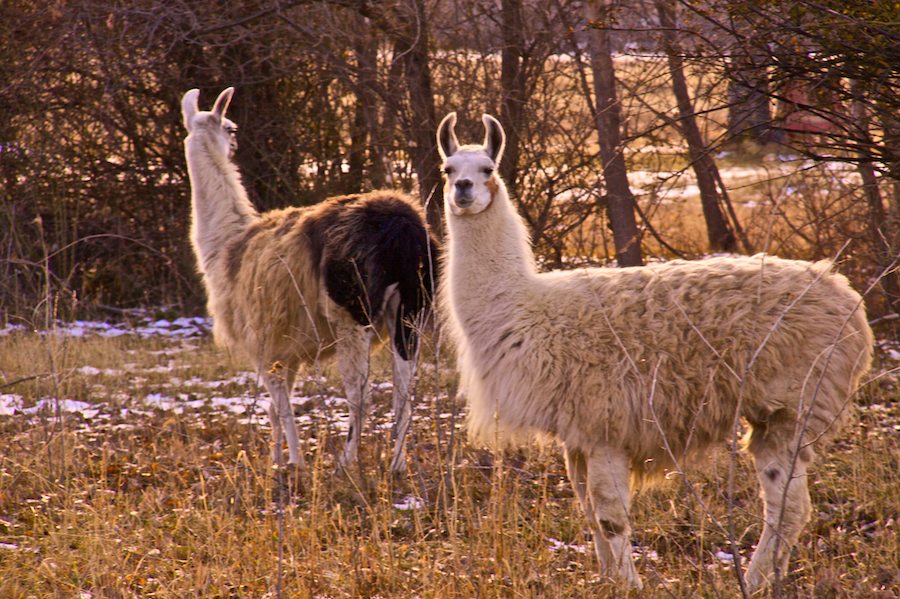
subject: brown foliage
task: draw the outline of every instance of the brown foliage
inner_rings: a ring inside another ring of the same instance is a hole
[[[433,140],[434,119],[454,109],[463,123],[478,123],[482,111],[501,116],[510,134],[504,173],[531,231],[538,255],[550,266],[611,261],[613,232],[607,219],[609,193],[590,106],[594,103],[582,5],[572,0],[439,1],[399,0],[375,4],[355,0],[267,2],[244,0],[229,3],[146,0],[115,5],[94,0],[12,0],[0,6],[0,100],[0,320],[26,313],[57,290],[73,295],[86,307],[168,304],[183,310],[199,310],[202,298],[187,240],[189,205],[178,98],[193,86],[212,92],[232,84],[240,89],[230,111],[240,128],[237,160],[254,203],[261,209],[318,202],[326,196],[390,186],[432,198],[431,223],[440,219],[433,191],[438,180]],[[647,253],[667,256],[708,252],[704,243],[683,243],[685,215],[666,219],[664,186],[638,186],[634,172],[658,170],[682,180],[693,159],[681,147],[680,117],[694,116],[709,158],[717,155],[727,138],[728,75],[734,75],[730,53],[751,48],[783,69],[771,72],[770,93],[776,100],[789,79],[831,89],[847,107],[852,99],[867,118],[806,106],[838,122],[837,132],[814,144],[794,144],[816,161],[836,159],[868,166],[867,186],[857,185],[841,198],[869,208],[848,210],[818,224],[796,220],[790,207],[781,233],[752,222],[743,223],[755,248],[772,250],[771,237],[799,229],[812,241],[797,256],[832,256],[847,238],[836,241],[840,231],[855,230],[854,261],[887,267],[897,255],[898,178],[892,138],[898,129],[892,38],[879,17],[859,9],[818,21],[813,7],[771,19],[783,3],[729,10],[711,2],[680,2],[679,40],[694,115],[685,104],[676,119],[667,71],[655,67],[661,46],[649,3],[611,2],[609,18],[598,24],[608,30],[621,112],[620,141],[641,221],[637,223]],[[729,16],[753,25],[753,37],[730,25]],[[800,33],[800,50],[787,44],[788,32]],[[861,82],[854,89],[838,84],[849,76]],[[739,147],[731,159],[755,158]],[[828,34],[838,30],[854,34],[843,40]],[[740,218],[758,217],[736,206]],[[870,222],[862,232],[853,218]],[[813,42],[821,53],[804,51]]]

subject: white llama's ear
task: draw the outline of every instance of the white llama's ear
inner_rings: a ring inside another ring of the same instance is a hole
[[[236,88],[232,87],[228,87],[220,93],[214,105],[212,112],[221,120],[224,116],[230,103],[233,94]]]
[[[192,89],[184,94],[181,105],[182,105],[183,120],[186,128],[190,133],[192,127],[192,120],[194,116],[199,110],[198,105],[199,89]]]
[[[488,114],[483,114],[482,118],[485,128],[485,135],[484,144],[485,150],[490,158],[494,161],[495,165],[499,164],[505,145],[505,133],[501,125],[497,119]]]
[[[456,112],[451,112],[443,118],[438,128],[437,135],[438,148],[441,159],[444,160],[455,153],[458,149],[459,145],[455,132]]]

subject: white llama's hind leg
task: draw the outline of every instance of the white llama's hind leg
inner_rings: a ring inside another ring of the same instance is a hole
[[[587,479],[586,489],[591,511],[588,517],[592,530],[596,552],[604,573],[626,583],[632,588],[642,589],[642,583],[633,563],[630,536],[629,508],[630,504],[629,471],[627,458],[620,452],[605,448],[593,449],[589,456],[582,456],[578,462],[586,462]]]
[[[273,451],[276,463],[280,463],[281,453],[281,440],[283,432],[288,444],[289,458],[289,464],[298,465],[302,470],[306,468],[305,460],[299,449],[299,439],[292,407],[290,401],[291,383],[293,379],[292,375],[285,376],[284,374],[267,372],[263,376],[263,381],[271,396],[269,407],[269,413],[273,428],[273,440],[275,444]]]
[[[772,447],[762,443],[754,430],[754,438],[751,442],[751,449],[764,503],[764,523],[762,533],[747,570],[746,579],[751,593],[768,585],[777,572],[780,578],[786,575],[791,550],[811,516],[811,505],[807,481],[807,468],[813,456],[809,448],[802,448],[794,461],[794,442],[789,446],[779,439],[778,447]],[[770,431],[769,440],[775,441]]]
[[[369,351],[373,332],[371,328],[348,322],[340,322],[335,325],[337,362],[339,372],[343,380],[349,408],[349,426],[345,448],[339,462],[344,467],[356,461],[361,433],[366,416],[369,394],[368,382],[369,360]]]
[[[400,295],[394,290],[388,298],[385,316],[388,322],[388,329],[391,341],[393,376],[393,405],[394,423],[392,429],[392,439],[394,443],[393,453],[390,468],[393,473],[402,473],[406,470],[405,447],[405,438],[411,421],[411,396],[410,392],[415,374],[417,348],[404,348],[407,358],[403,357],[397,345],[397,313],[400,307]]]

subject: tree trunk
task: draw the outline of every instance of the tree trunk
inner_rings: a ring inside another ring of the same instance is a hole
[[[869,221],[868,226],[879,268],[884,271],[879,283],[884,293],[889,312],[900,313],[900,271],[894,262],[900,257],[897,236],[893,229],[894,222],[884,205],[872,159],[865,148],[869,147],[866,139],[857,144],[863,149],[861,159],[856,166],[862,180],[864,193],[869,210]],[[851,103],[851,115],[864,137],[868,134],[870,123],[870,113],[864,102],[865,91],[861,82],[855,81],[850,84],[853,97]]]
[[[764,54],[748,36],[741,34],[741,39],[735,40],[728,77],[728,114],[727,133],[730,140],[748,139],[760,144],[776,141],[773,137],[772,120],[769,99],[769,83]],[[740,31],[743,22],[739,16],[733,15],[734,27]]]
[[[612,10],[605,0],[589,0],[585,7],[589,27],[588,46],[591,62],[594,92],[596,96],[596,124],[607,196],[607,207],[616,253],[618,266],[635,266],[643,264],[641,249],[641,240],[635,217],[635,201],[629,186],[623,148],[620,137],[621,115],[617,97],[615,77],[609,33],[604,27],[604,20]]]
[[[714,251],[734,252],[737,248],[736,238],[721,209],[719,196],[716,185],[717,167],[704,142],[697,124],[684,73],[684,68],[676,33],[676,22],[674,6],[668,4],[668,0],[654,0],[662,32],[663,44],[668,60],[668,66],[672,81],[672,86],[679,112],[679,128],[687,143],[692,167],[696,175],[710,248]]]
[[[357,94],[357,100],[350,132],[350,148],[348,158],[348,170],[345,186],[347,193],[360,193],[364,187],[364,175],[366,159],[365,151],[368,137],[367,132],[365,108],[361,94]]]
[[[501,0],[501,24],[503,43],[501,54],[501,74],[502,104],[500,108],[500,117],[507,133],[504,157],[500,167],[500,173],[512,198],[518,199],[518,166],[520,150],[521,131],[524,119],[526,99],[524,65],[525,67],[525,54],[523,32],[522,0]]]
[[[439,170],[439,160],[434,133],[437,128],[428,51],[428,31],[424,0],[410,0],[402,6],[409,14],[400,14],[399,30],[394,44],[403,66],[404,77],[409,95],[411,113],[408,133],[410,157],[418,179],[420,196],[426,211],[427,220],[435,234],[443,239],[443,204],[441,200],[442,182]]]
[[[888,234],[892,240],[892,255],[894,259],[900,258],[900,115],[888,106],[880,105],[877,110],[884,135],[883,151],[884,159],[887,165],[887,176],[891,181],[891,191],[888,195],[888,212],[886,224]],[[895,301],[894,308],[900,314],[900,306]],[[895,276],[900,280],[900,272],[896,272]]]
[[[366,33],[357,37],[354,43],[357,76],[356,101],[354,119],[351,130],[351,149],[349,158],[350,176],[350,187],[357,192],[364,190],[366,178],[372,189],[379,189],[385,186],[384,164],[378,145],[375,133],[378,129],[378,116],[377,97],[373,90],[376,77],[377,62],[376,49],[373,36],[367,21],[364,17],[356,15],[357,26]]]
[[[753,65],[752,58],[732,59],[732,73],[728,85],[728,136],[730,140],[748,139],[760,144],[764,144],[775,140],[771,126],[772,119],[769,104],[769,85],[765,69]]]

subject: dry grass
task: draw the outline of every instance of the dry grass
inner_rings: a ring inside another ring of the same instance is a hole
[[[217,406],[216,398],[242,396],[252,408],[257,391],[251,377],[233,379],[238,367],[204,337],[183,341],[138,337],[67,339],[22,332],[0,338],[0,385],[34,374],[39,377],[0,390],[21,396],[22,410],[0,420],[0,597],[275,597],[315,597],[623,597],[618,586],[599,576],[583,518],[571,491],[556,448],[535,446],[501,456],[473,448],[451,432],[451,421],[459,425],[451,367],[430,357],[422,368],[408,477],[396,481],[387,476],[389,391],[377,388],[375,416],[363,440],[361,470],[347,474],[333,471],[343,407],[330,400],[341,389],[330,368],[309,377],[297,390],[295,401],[311,469],[305,476],[287,481],[270,467],[265,424]],[[784,593],[787,597],[892,597],[900,593],[897,493],[900,449],[897,377],[895,372],[868,385],[858,399],[864,408],[856,425],[837,442],[833,456],[814,467],[812,489],[816,515],[797,547]],[[722,450],[684,479],[638,496],[633,515],[640,570],[649,584],[642,597],[737,597],[735,571],[719,557],[731,550],[723,525],[731,513],[742,558],[746,558],[761,529],[756,484],[745,460],[740,459],[734,495],[727,496],[728,454]],[[85,402],[98,411],[88,418],[77,413],[27,412],[38,400],[55,397]],[[148,405],[145,398],[183,393],[183,413]],[[375,382],[389,380],[386,361],[379,355],[374,364]],[[423,500],[419,510],[396,507],[411,496]]]
[[[618,585],[599,576],[584,519],[570,487],[557,449],[537,446],[499,455],[468,446],[460,429],[464,408],[455,401],[455,374],[446,359],[424,358],[411,438],[409,476],[395,481],[388,476],[390,391],[375,390],[375,412],[361,446],[361,469],[335,474],[335,455],[342,443],[340,385],[330,366],[309,374],[295,392],[295,406],[311,470],[300,478],[273,470],[268,454],[269,432],[259,409],[264,403],[252,375],[235,378],[241,367],[203,337],[185,341],[136,337],[68,339],[20,332],[0,338],[0,393],[21,396],[22,410],[0,417],[0,598],[51,597],[247,597],[301,597],[624,597]],[[794,551],[784,597],[900,597],[897,490],[900,486],[900,380],[896,371],[871,382],[857,398],[859,417],[811,472],[815,516]],[[726,559],[735,543],[745,561],[761,529],[756,480],[745,458],[739,459],[733,493],[728,490],[729,455],[722,449],[683,478],[638,496],[633,509],[634,539],[647,589],[639,597],[738,597],[736,572]],[[757,247],[788,257],[827,255],[847,239],[860,236],[863,209],[845,175],[776,160],[742,163],[717,157],[739,217]],[[633,186],[652,223],[669,243],[693,255],[707,251],[700,207],[683,149],[670,129],[630,140],[628,160]],[[659,61],[618,61],[619,77],[641,93],[625,94],[625,137],[653,129],[673,105]],[[547,109],[552,115],[586,114],[571,67],[562,66],[548,98],[572,106]],[[570,239],[597,259],[612,251],[604,220],[591,217]],[[54,399],[80,401],[97,411],[55,413]],[[721,135],[722,114],[713,112],[702,124],[708,140]],[[717,85],[694,72],[689,80],[696,99]],[[254,416],[231,412],[217,400],[239,396]],[[375,362],[373,381],[390,380],[382,355]],[[422,500],[419,509],[397,508],[411,497]],[[899,367],[882,352],[881,371]],[[165,407],[146,399],[158,396],[176,398]],[[595,152],[596,136],[590,135],[585,149]],[[664,253],[647,237],[650,253]],[[481,73],[458,81],[487,80]],[[726,532],[732,519],[734,539]],[[858,282],[874,273],[860,272]]]

